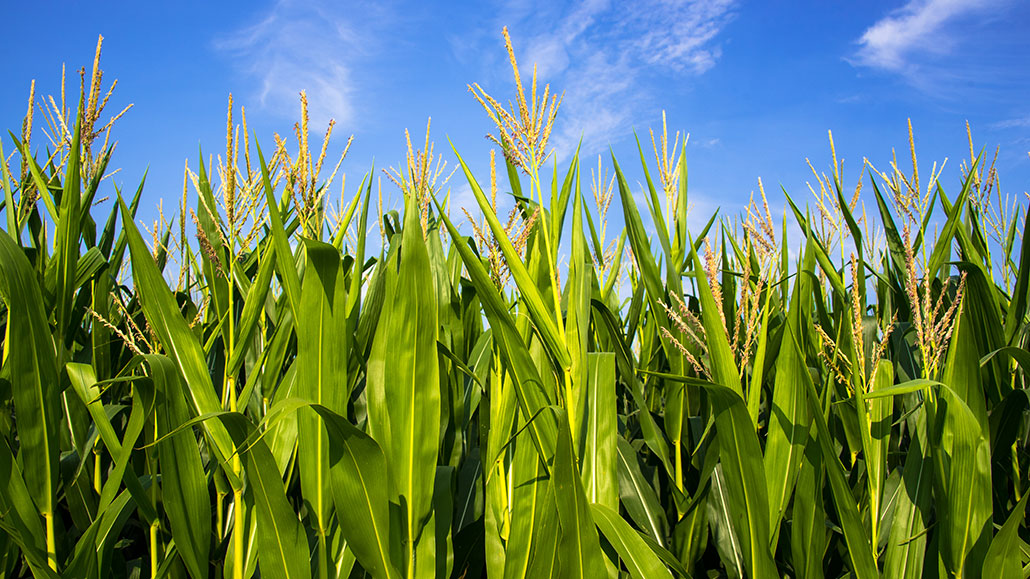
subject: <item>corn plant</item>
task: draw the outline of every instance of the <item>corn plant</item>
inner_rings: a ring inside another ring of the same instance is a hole
[[[0,322],[5,326],[0,390],[0,574],[4,577],[649,577],[1029,577],[1027,524],[1030,249],[1020,205],[1002,198],[995,169],[972,146],[955,189],[936,167],[921,178],[910,126],[911,170],[865,168],[853,193],[834,151],[810,203],[784,189],[789,215],[773,216],[763,186],[740,215],[713,215],[701,230],[689,231],[686,141],[665,128],[638,146],[644,208],[615,157],[592,169],[590,204],[578,152],[561,168],[548,145],[562,96],[524,82],[505,30],[517,97],[507,109],[477,83],[468,87],[495,126],[488,178],[481,181],[459,150],[449,150],[477,205],[452,209],[442,159],[429,137],[386,174],[399,190],[403,211],[382,210],[382,180],[372,168],[354,189],[326,165],[331,123],[320,146],[310,144],[306,96],[292,139],[276,135],[267,157],[230,96],[224,153],[187,163],[176,214],[141,229],[136,218],[145,184],[126,192],[106,180],[114,150],[104,112],[99,43],[88,87],[85,70],[75,113],[63,99],[43,102],[47,152],[33,150],[34,91],[20,135],[10,134],[0,165],[5,220],[0,238]],[[609,221],[608,209],[617,193],[623,222]],[[499,194],[514,207],[505,219],[498,212]]]

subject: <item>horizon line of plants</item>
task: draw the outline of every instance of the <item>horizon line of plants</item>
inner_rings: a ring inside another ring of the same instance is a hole
[[[937,166],[921,179],[910,129],[911,172],[864,167],[854,191],[848,190],[834,150],[829,175],[815,170],[814,210],[783,193],[791,212],[776,223],[762,193],[737,220],[713,214],[701,231],[688,231],[686,139],[651,133],[653,161],[638,144],[649,230],[617,160],[590,170],[594,207],[587,203],[578,151],[561,175],[546,146],[562,99],[533,81],[527,94],[505,29],[517,96],[507,109],[476,84],[468,87],[495,125],[507,183],[499,183],[494,153],[483,185],[455,149],[453,153],[479,207],[464,210],[474,235],[461,235],[439,178],[445,169],[429,138],[387,174],[403,193],[403,212],[369,209],[376,175],[367,172],[351,200],[327,198],[338,168],[322,178],[332,122],[320,150],[309,145],[306,97],[293,148],[278,134],[267,158],[229,100],[224,154],[186,169],[177,218],[158,217],[146,241],[134,221],[145,183],[129,195],[108,181],[113,119],[99,123],[113,85],[103,94],[99,44],[73,112],[65,98],[30,99],[22,132],[0,143],[0,289],[3,332],[0,411],[0,577],[454,578],[619,577],[1030,577],[1030,531],[1026,516],[1030,430],[1028,319],[1030,253],[1022,205],[1002,196],[993,164],[971,146],[958,191],[946,191]],[[619,236],[609,237],[608,209],[617,191],[623,210]],[[31,149],[36,108],[45,120],[46,154]],[[875,211],[858,210],[863,183],[872,190]],[[373,255],[366,235],[378,224],[383,246]],[[788,247],[788,221],[800,231],[800,247]],[[498,193],[515,204],[506,218],[498,213]],[[105,215],[97,206],[106,194],[114,203]]]

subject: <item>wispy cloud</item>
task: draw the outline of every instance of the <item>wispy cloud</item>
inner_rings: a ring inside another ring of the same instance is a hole
[[[876,22],[865,31],[858,41],[859,47],[853,63],[895,72],[902,72],[912,68],[917,59],[928,56],[939,56],[949,54],[957,44],[962,27],[952,26],[964,16],[983,13],[1000,3],[987,0],[911,0],[904,5]]]
[[[280,0],[257,21],[216,41],[215,46],[236,60],[240,69],[253,78],[255,96],[263,110],[290,118],[296,118],[299,105],[298,93],[303,90],[307,92],[310,104],[309,113],[316,126],[325,124],[331,118],[346,123],[354,119],[353,97],[354,89],[352,58],[367,45],[360,29],[350,24],[354,19],[346,18],[330,5],[320,2],[307,2],[296,0]]]
[[[992,128],[999,129],[1024,128],[1030,128],[1030,116],[1025,116],[1023,117],[1007,119],[995,123],[991,125]]]
[[[735,0],[646,0],[634,4],[629,11],[624,4],[607,0],[591,0],[564,8],[530,2],[511,7],[501,16],[511,30],[521,64],[527,68],[536,63],[540,77],[565,94],[554,144],[559,151],[570,151],[582,137],[585,153],[596,152],[624,134],[637,122],[650,96],[650,83],[656,76],[688,78],[703,74],[715,65],[721,54],[719,36],[733,17]]]

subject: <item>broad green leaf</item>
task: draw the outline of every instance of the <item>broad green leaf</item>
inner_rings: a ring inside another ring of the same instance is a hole
[[[394,562],[391,541],[388,467],[385,456],[381,448],[373,439],[327,408],[311,406],[322,417],[330,442],[330,462],[331,484],[341,531],[361,565],[376,579],[387,579],[401,577]]]
[[[727,491],[728,511],[734,518],[731,523],[739,542],[749,577],[770,577],[776,575],[776,567],[772,556],[770,540],[769,503],[761,451],[753,425],[743,400],[738,393],[725,386],[705,384],[704,388],[714,411],[721,466]]]
[[[587,350],[589,335],[591,285],[594,280],[593,264],[586,246],[582,223],[583,206],[579,182],[577,173],[574,189],[572,240],[565,299],[566,304],[565,335],[567,351],[571,360],[564,387],[564,398],[566,407],[569,411],[569,418],[575,444],[580,456],[587,457],[588,451],[590,426],[584,422],[592,413],[588,409],[595,384],[591,381]],[[614,382],[614,368],[611,376]]]
[[[668,533],[668,521],[654,489],[643,475],[638,462],[637,455],[630,443],[620,436],[617,441],[619,490],[622,504],[631,518],[645,534],[660,544],[664,544]]]
[[[902,481],[897,490],[895,513],[885,549],[883,576],[892,577],[918,578],[923,576],[924,559],[926,555],[926,529],[930,521],[932,506],[932,465],[925,442],[925,413],[919,408],[917,417],[910,419],[910,423],[917,424],[923,432],[922,437],[914,436],[909,445],[901,476]]]
[[[76,544],[73,556],[65,568],[65,576],[98,578],[107,576],[112,569],[110,559],[122,530],[136,507],[129,492],[124,490],[99,517],[95,519]],[[165,560],[174,560],[174,552],[168,554]]]
[[[739,396],[743,395],[739,373],[723,322],[719,315],[717,306],[703,266],[695,250],[691,249],[692,260],[697,279],[698,297],[701,304],[701,321],[704,326],[713,381],[728,388]]]
[[[765,449],[764,462],[770,509],[771,537],[778,537],[780,524],[791,498],[799,475],[806,447],[810,422],[801,373],[808,374],[808,364],[796,348],[781,348],[776,359]],[[802,336],[808,322],[811,309],[812,275],[814,271],[814,254],[809,243],[787,314],[787,331],[797,336]],[[751,389],[760,389],[760,384],[752,384]]]
[[[502,369],[499,355],[495,353],[492,358],[488,384],[488,414],[480,413],[480,432],[485,441],[481,441],[481,463],[485,465],[483,485],[484,489],[484,541],[487,573],[495,576],[504,573],[507,556],[502,534],[507,534],[509,550],[516,554],[518,548],[510,546],[519,542],[511,536],[516,532],[511,527],[525,521],[531,525],[526,531],[530,541],[534,530],[532,526],[533,517],[516,518],[514,522],[509,511],[514,500],[518,500],[518,488],[509,488],[509,473],[519,477],[524,472],[535,472],[539,467],[540,460],[529,439],[517,442],[514,454],[510,450],[518,407],[511,377]],[[533,512],[539,488],[527,489],[529,505],[524,512]]]
[[[986,554],[982,576],[990,578],[1011,577],[1019,577],[1022,571],[1022,558],[1019,552],[1018,542],[1019,538],[1018,532],[1021,524],[1025,522],[1025,515],[1026,507],[1030,493],[1025,493],[1009,515],[999,531],[994,537]]]
[[[956,236],[962,237],[966,230],[959,227],[966,203],[970,196],[970,192],[976,177],[977,169],[983,158],[982,152],[973,162],[966,173],[960,193],[951,207],[946,207],[948,217],[941,230],[928,261],[926,274],[932,278],[937,276],[940,270],[948,259],[951,252],[951,247]],[[928,228],[928,224],[924,223],[918,232],[921,236]]]
[[[289,307],[296,317],[299,308],[300,294],[301,290],[299,277],[294,266],[294,257],[289,245],[288,238],[279,209],[269,174],[269,170],[259,146],[257,146],[261,171],[262,185],[266,198],[268,211],[269,227],[276,255],[276,264],[283,281],[283,290],[287,298]]]
[[[651,177],[643,150],[638,137],[635,136],[640,160],[647,188],[648,196],[644,199],[652,217],[657,237],[665,255],[667,274],[667,279],[677,274],[674,269],[677,262],[674,258],[669,239],[668,227],[658,193]]]
[[[2,187],[4,194],[4,208],[6,216],[7,234],[13,236],[16,240],[20,238],[20,226],[18,216],[19,211],[14,200],[14,193],[12,185],[12,180],[7,163],[0,163],[0,187]],[[2,140],[0,140],[0,158],[7,159],[3,149]]]
[[[199,156],[196,189],[197,198],[196,223],[197,236],[205,238],[209,250],[203,250],[199,252],[202,276],[207,286],[207,295],[212,311],[218,319],[227,319],[230,314],[230,292],[236,292],[229,278],[235,268],[235,264],[230,263],[230,254],[234,252],[235,239],[230,239],[232,232],[223,226],[218,204],[208,176],[207,168],[201,151]],[[219,329],[224,343],[231,343],[232,338],[230,324],[222,324]],[[159,271],[162,264],[158,259]]]
[[[142,239],[129,211],[123,201],[119,199],[127,242],[131,257],[133,277],[136,289],[140,297],[140,305],[150,325],[165,351],[180,369],[188,385],[186,389],[194,414],[201,415],[219,412],[222,408],[214,387],[202,347],[182,316],[169,289],[157,268],[152,255]],[[224,425],[217,421],[205,421],[204,426],[220,462],[225,467],[227,478],[235,488],[241,483],[226,462],[234,452],[234,446]]]
[[[132,451],[144,425],[143,408],[136,409],[136,415],[130,414],[130,419],[126,429],[134,431],[131,436],[126,432],[124,441],[120,441],[100,398],[100,391],[97,385],[95,375],[91,367],[83,364],[68,363],[66,370],[73,389],[87,409],[93,420],[93,426],[115,463],[101,497],[101,506],[115,499],[119,482],[124,482],[128,491],[133,495],[141,512],[148,521],[155,521],[158,515],[152,502],[145,492],[136,472],[128,468]],[[125,443],[129,443],[129,448],[125,449]]]
[[[381,445],[390,469],[393,497],[405,507],[405,543],[408,553],[404,569],[412,565],[415,545],[430,517],[438,451],[441,411],[439,364],[436,344],[438,332],[437,299],[417,206],[410,199],[406,210],[399,259],[385,263],[387,279],[385,302],[391,306],[380,317],[368,365],[367,385],[369,433]]]
[[[83,103],[79,102],[80,107],[66,160],[66,172],[61,196],[60,219],[56,221],[57,227],[54,261],[57,272],[56,276],[57,304],[55,319],[57,327],[57,339],[66,342],[56,344],[61,348],[70,345],[69,339],[75,334],[68,325],[71,318],[74,294],[78,288],[75,284],[80,242],[80,210],[81,194],[80,171],[80,141]]]
[[[861,521],[857,503],[845,476],[845,470],[838,457],[821,404],[810,375],[806,371],[802,376],[808,402],[809,411],[814,420],[815,428],[813,435],[822,452],[822,458],[847,546],[851,569],[859,579],[879,577],[875,556]],[[797,339],[794,335],[787,332],[784,337],[784,346],[800,350]]]
[[[505,579],[528,578],[551,575],[556,564],[556,551],[560,529],[552,486],[552,479],[548,476],[543,459],[530,439],[517,439],[513,460],[510,467],[512,472],[511,505],[511,527],[505,553],[503,575]]]
[[[631,190],[613,153],[612,160],[623,210],[625,230],[633,252],[641,284],[644,289],[652,315],[659,326],[670,332],[674,331],[665,309],[668,301],[667,289],[662,282],[654,256]],[[681,479],[683,446],[688,443],[684,417],[689,414],[683,387],[677,383],[667,384],[668,394],[667,406],[671,409],[666,413],[664,427],[672,445],[672,457],[667,459],[668,451],[657,451],[673,474],[674,480]],[[669,360],[673,373],[683,373],[686,367],[681,353],[667,340],[661,340],[661,346]],[[660,446],[655,436],[648,436],[649,445]],[[632,330],[625,340],[631,344],[633,340]],[[678,298],[682,298],[679,291],[672,288]],[[670,281],[675,277],[678,282],[678,274],[669,277]]]
[[[486,219],[492,233],[505,257],[505,261],[518,288],[537,329],[548,346],[549,351],[561,368],[568,368],[571,363],[568,351],[560,337],[553,310],[546,305],[542,296],[533,282],[529,272],[512,243],[483,191],[460,155],[455,150],[455,154],[465,174],[474,195]]]
[[[858,392],[856,398],[866,470],[867,484],[869,490],[872,527],[871,544],[877,546],[880,542],[880,526],[881,502],[887,471],[894,399],[890,397],[868,399],[865,394]],[[890,387],[894,380],[893,366],[886,360],[880,360],[874,378],[869,387],[872,392]]]
[[[171,524],[171,530],[180,555],[193,577],[207,577],[209,568],[212,520],[209,486],[199,447],[191,429],[175,432],[190,419],[181,378],[178,371],[166,356],[151,355],[146,357],[157,392],[157,433],[161,441],[157,444],[161,476],[162,504]]]
[[[980,354],[977,350],[969,307],[963,307],[956,319],[941,382],[948,386],[939,390],[947,395],[937,399],[941,406],[930,403],[932,426],[936,433],[933,438],[933,455],[941,488],[934,490],[944,492],[943,496],[935,492],[940,520],[941,550],[945,564],[952,573],[963,576],[976,577],[983,565],[991,534],[992,512],[990,450],[990,432],[983,389],[980,378]]]
[[[575,456],[568,422],[564,412],[559,410],[559,435],[553,468],[554,491],[561,531],[558,549],[559,562],[562,576],[573,578],[599,578],[607,575],[603,554],[600,547],[598,534],[589,510],[589,506],[575,462]]]
[[[809,222],[784,188],[784,195],[798,223],[806,237],[812,240],[810,250],[814,252],[823,272],[839,297],[847,295],[841,275],[830,260],[827,249],[810,228]],[[888,230],[888,241],[891,237]]]
[[[619,323],[609,309],[597,300],[593,300],[592,305],[596,316],[600,318],[600,325],[595,318],[595,330],[599,333],[606,331],[615,350],[617,366],[622,379],[628,382],[628,390],[637,411],[636,416],[639,421],[644,440],[650,450],[657,455],[668,473],[672,476],[673,470],[668,453],[668,443],[664,438],[646,402],[642,385],[638,379],[634,366],[634,359],[629,347],[626,343]]]
[[[824,559],[829,539],[829,534],[826,523],[827,519],[823,497],[825,478],[820,447],[814,436],[809,431],[804,448],[804,455],[797,478],[791,515],[791,552],[793,566],[798,577],[809,577],[816,579],[824,577]]]
[[[55,348],[42,302],[42,294],[29,262],[22,251],[6,233],[0,233],[0,294],[7,307],[7,318],[3,357],[3,377],[10,382],[17,422],[20,447],[18,454],[27,487],[39,515],[51,521],[56,516],[55,507],[59,445],[58,431],[60,402],[58,397],[57,362]]]
[[[1012,294],[1012,298],[1006,313],[1006,317],[1004,321],[1006,343],[1012,345],[1022,326],[1028,309],[1028,302],[1030,302],[1030,242],[1023,241],[1020,248],[1019,264],[1016,270],[1017,279]],[[1025,240],[1030,239],[1030,206],[1024,216],[1024,229],[1021,239]],[[1017,221],[1013,221],[1012,226],[1014,230]]]
[[[43,526],[36,506],[31,496],[22,471],[7,442],[4,438],[0,443],[0,507],[6,515],[0,519],[0,529],[8,535],[20,550],[30,568],[36,576],[57,576],[49,567],[47,548]]]
[[[550,414],[543,411],[556,402],[554,394],[545,389],[533,360],[515,325],[507,306],[494,285],[482,263],[463,240],[447,216],[441,213],[440,217],[445,225],[473,283],[506,367],[511,373],[520,409],[524,417],[535,417],[527,427],[542,457],[553,455],[556,436],[556,422]]]
[[[299,316],[295,323],[297,334],[297,375],[294,395],[306,401],[324,406],[341,415],[346,414],[349,395],[346,369],[349,353],[349,342],[346,330],[346,286],[339,252],[334,246],[305,238],[306,265],[301,292]],[[317,559],[319,565],[328,566],[329,557],[325,541],[332,509],[332,501],[329,486],[329,443],[325,429],[317,415],[311,410],[301,409],[298,414],[297,461],[300,473],[302,494],[309,507],[315,529],[318,536]]]
[[[234,348],[227,366],[226,374],[231,375],[236,375],[242,367],[247,353],[253,344],[252,337],[260,317],[264,314],[265,303],[271,287],[272,276],[276,259],[274,244],[269,243],[262,256],[258,272],[247,293],[234,340]]]
[[[590,353],[587,357],[587,399],[584,424],[585,430],[581,467],[586,495],[590,501],[614,509],[618,507],[618,490],[616,457],[617,451],[617,421],[615,367],[614,355],[610,353]]]
[[[241,414],[224,412],[217,417],[226,427],[241,450],[245,464],[244,469],[257,518],[256,531],[258,562],[262,577],[271,577],[277,579],[307,579],[311,577],[308,542],[297,515],[288,501],[283,483],[271,453],[263,439],[258,438],[248,443],[254,432],[254,424]],[[236,527],[233,532],[241,532],[240,528]]]
[[[606,539],[613,545],[632,576],[639,579],[666,578],[671,579],[672,575],[657,556],[642,539],[621,517],[615,510],[601,504],[590,504],[590,511],[593,519]]]

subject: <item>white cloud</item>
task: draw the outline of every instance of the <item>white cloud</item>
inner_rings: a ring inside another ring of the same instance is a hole
[[[913,58],[930,54],[945,54],[951,51],[957,40],[957,29],[953,30],[948,25],[957,21],[960,17],[984,11],[999,4],[988,0],[911,0],[903,6],[876,22],[866,30],[858,41],[859,49],[854,60],[857,64],[898,72],[904,71],[912,66]]]
[[[685,69],[698,74],[709,70],[720,55],[719,46],[713,42],[730,18],[733,2],[728,0],[719,0],[707,2],[683,2],[667,1],[657,2],[653,10],[641,9],[638,27],[642,32],[635,44],[647,62],[654,64],[666,63],[678,69]]]
[[[992,124],[992,128],[999,129],[1024,128],[1030,128],[1030,116],[1025,116],[1025,117],[1006,119]]]
[[[702,74],[713,67],[721,54],[718,37],[733,16],[734,0],[644,0],[633,5],[630,11],[625,4],[606,0],[590,0],[562,10],[553,4],[530,3],[506,7],[500,18],[510,28],[524,78],[536,63],[541,82],[550,82],[552,89],[565,93],[553,144],[557,151],[571,152],[583,139],[583,154],[602,152],[611,141],[624,136],[634,124],[642,121],[641,112],[648,98],[649,77],[656,75],[685,78]]]
[[[236,60],[241,68],[257,82],[253,92],[263,110],[292,119],[299,116],[299,91],[307,91],[312,127],[324,126],[331,117],[344,124],[354,119],[352,66],[348,59],[361,50],[362,42],[361,33],[330,7],[319,2],[306,2],[295,0],[280,0],[257,22],[216,41],[216,47]]]

